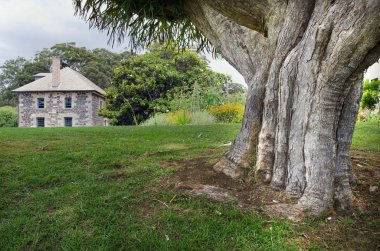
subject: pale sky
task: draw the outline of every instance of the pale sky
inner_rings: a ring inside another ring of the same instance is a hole
[[[54,44],[66,42],[76,42],[77,46],[84,46],[89,49],[100,48],[106,48],[120,53],[128,45],[125,44],[111,48],[107,43],[108,37],[97,30],[90,30],[87,23],[74,15],[72,0],[0,0],[0,66],[6,60],[15,58],[21,56],[28,59],[32,58],[35,52],[44,48],[49,48]],[[235,69],[224,60],[208,57],[210,61],[210,67],[215,71],[231,75],[234,82],[245,84],[244,79]],[[371,79],[376,77],[380,79],[380,65],[378,62],[376,66],[369,69],[365,77]]]

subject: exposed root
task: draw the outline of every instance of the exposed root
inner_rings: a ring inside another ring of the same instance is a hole
[[[218,172],[222,173],[234,179],[239,179],[247,177],[247,176],[249,169],[243,164],[237,164],[226,156],[224,156],[214,165],[213,169]]]
[[[310,216],[314,216],[321,212],[312,207],[320,203],[314,198],[312,203],[303,203],[299,196],[293,196],[285,191],[276,191],[270,185],[266,185],[261,182],[244,181],[240,179],[236,179],[226,175],[223,172],[215,171],[215,163],[218,159],[205,156],[189,160],[167,161],[161,163],[162,168],[173,167],[177,169],[175,173],[161,182],[161,187],[172,189],[179,192],[195,196],[205,196],[212,200],[220,202],[230,202],[235,203],[240,208],[244,210],[251,210],[271,216],[289,219],[295,221],[299,221]],[[358,210],[370,210],[380,212],[378,198],[379,198],[380,190],[371,192],[370,187],[379,183],[380,171],[380,158],[376,154],[372,154],[356,151],[354,153],[353,166],[359,181],[357,186],[353,187],[354,211]],[[356,159],[363,154],[367,154],[363,159],[371,159],[370,163],[363,164],[362,159],[359,163]],[[330,208],[323,208],[331,214]],[[341,204],[340,208],[344,209]],[[349,210],[348,206],[344,207]]]
[[[303,220],[306,216],[305,212],[299,208],[296,204],[278,203],[279,204],[266,205],[265,208],[266,213],[270,216],[274,216],[275,217],[288,219],[297,222]]]
[[[229,190],[227,189],[209,185],[185,183],[178,183],[174,186],[176,190],[180,190],[187,194],[198,196],[205,196],[210,199],[215,201],[222,202],[229,202],[236,201],[238,200],[234,194],[234,191]]]

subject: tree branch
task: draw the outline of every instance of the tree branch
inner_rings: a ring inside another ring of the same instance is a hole
[[[189,1],[186,5],[187,14],[191,21],[212,43],[228,62],[232,65],[245,77],[247,82],[254,76],[258,69],[268,66],[269,51],[267,38],[255,31],[240,25],[221,14],[221,13],[202,1]]]
[[[267,32],[266,23],[266,13],[269,13],[270,4],[265,0],[252,0],[248,1],[244,0],[237,0],[233,1],[227,0],[207,0],[206,3],[214,9],[230,19],[234,20],[238,24],[244,26],[248,28],[256,31],[266,36]]]

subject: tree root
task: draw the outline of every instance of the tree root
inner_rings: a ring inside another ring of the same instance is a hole
[[[249,171],[249,165],[242,162],[241,164],[237,164],[226,156],[224,156],[214,165],[213,169],[217,172],[223,173],[224,174],[234,179],[241,179],[247,177],[247,175]]]

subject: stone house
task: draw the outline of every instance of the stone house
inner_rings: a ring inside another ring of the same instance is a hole
[[[104,106],[105,102],[105,91],[82,75],[68,67],[60,69],[60,58],[53,58],[51,73],[41,73],[34,75],[36,80],[12,91],[18,94],[19,100],[19,127],[48,127],[71,126],[102,126],[107,125],[107,119],[98,115],[100,108]]]

